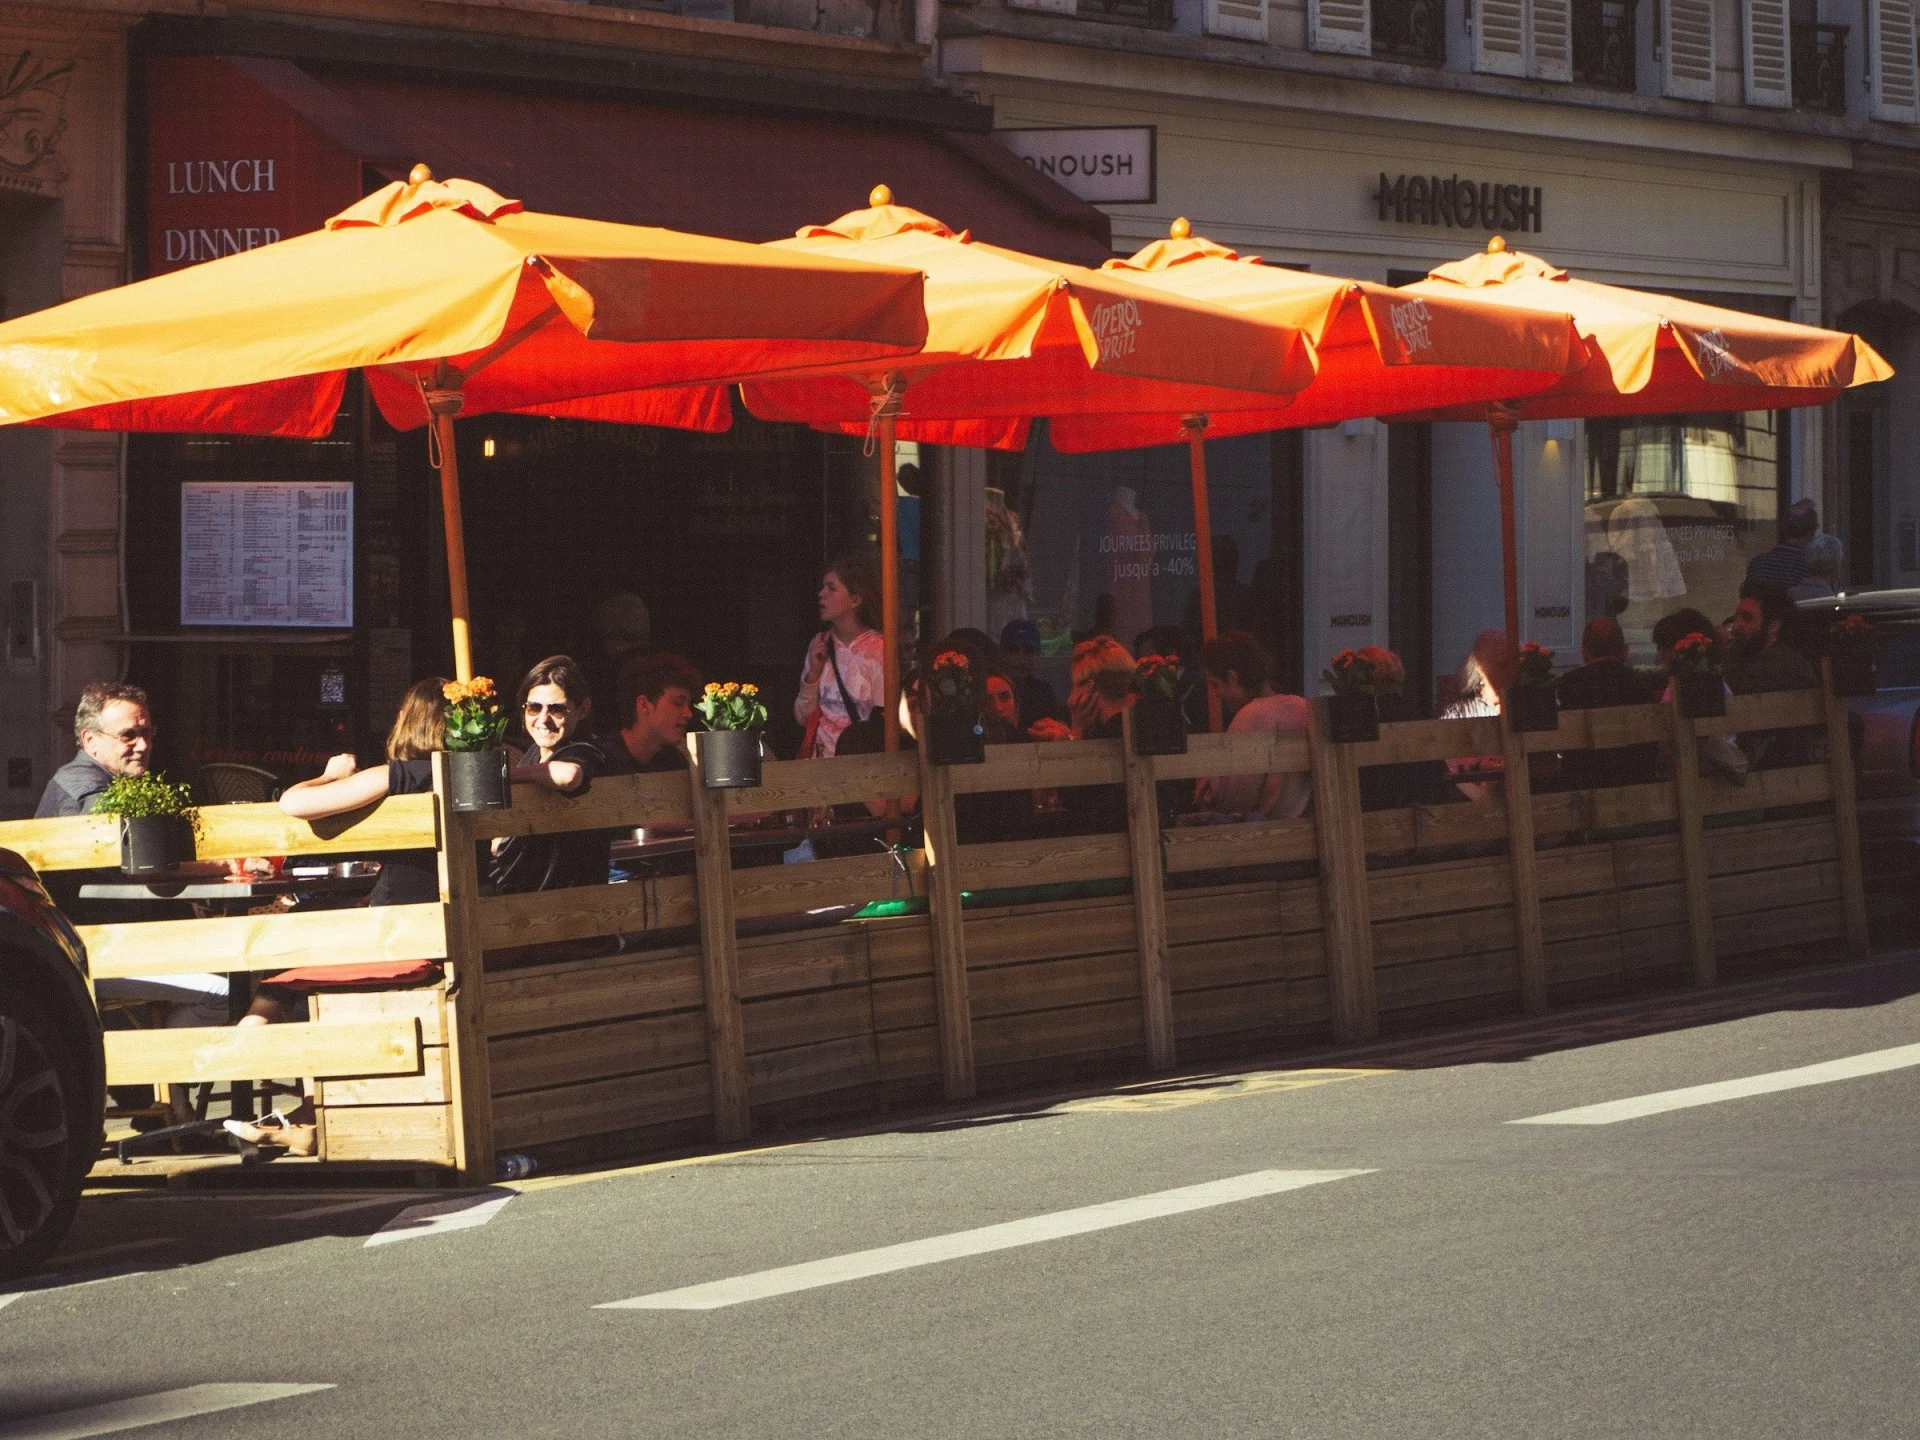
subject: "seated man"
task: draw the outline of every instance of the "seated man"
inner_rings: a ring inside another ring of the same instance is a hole
[[[1042,638],[1037,626],[1030,618],[1022,616],[1008,621],[1001,632],[1000,648],[1008,680],[1015,696],[1017,715],[1010,728],[1022,732],[1041,719],[1062,720],[1063,713],[1053,688],[1044,680],[1036,677],[1035,670],[1042,653]]]
[[[1206,642],[1200,654],[1209,694],[1220,701],[1229,734],[1310,729],[1310,706],[1303,697],[1276,693],[1270,678],[1271,662],[1256,640],[1247,631],[1229,630]],[[1246,774],[1204,778],[1196,784],[1195,799],[1200,808],[1209,814],[1260,819],[1296,818],[1306,813],[1312,799],[1312,776],[1304,771],[1293,773]]]
[[[1654,698],[1647,685],[1626,661],[1627,647],[1621,627],[1612,617],[1600,617],[1588,623],[1580,639],[1583,664],[1563,675],[1558,683],[1558,703],[1563,710],[1598,709],[1651,703]],[[1567,787],[1580,790],[1649,782],[1657,777],[1659,746],[1658,741],[1624,747],[1565,752],[1561,761],[1561,777]]]
[[[1748,580],[1741,588],[1739,604],[1726,629],[1730,658],[1725,684],[1735,696],[1810,689],[1820,686],[1819,674],[1804,652],[1784,639],[1798,612],[1785,587],[1773,582]],[[1807,764],[1822,757],[1824,732],[1820,727],[1798,727],[1741,734],[1738,743],[1756,769],[1777,768]]]
[[[1463,798],[1442,760],[1400,762],[1362,767],[1359,772],[1361,808],[1367,811],[1453,803]],[[1373,665],[1378,718],[1385,724],[1430,719],[1423,707],[1406,694],[1405,665],[1398,655],[1382,647],[1366,647],[1358,653]]]
[[[689,661],[665,651],[630,658],[621,670],[617,688],[620,743],[635,769],[643,774],[688,769],[687,734],[693,715],[693,697],[703,688],[700,674]]]

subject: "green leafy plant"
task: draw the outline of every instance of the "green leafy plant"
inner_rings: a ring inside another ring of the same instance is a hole
[[[1675,674],[1688,673],[1719,676],[1723,673],[1724,647],[1719,637],[1696,631],[1681,637],[1672,648],[1672,668]]]
[[[1339,651],[1321,677],[1337,696],[1373,696],[1377,694],[1375,666],[1370,659],[1351,649]]]
[[[694,707],[702,716],[709,730],[723,731],[759,732],[768,722],[768,712],[759,698],[758,686],[726,681],[725,683],[707,683],[702,697]]]
[[[1135,666],[1134,689],[1143,698],[1167,701],[1174,701],[1178,695],[1179,666],[1177,657],[1155,654],[1140,656]]]
[[[445,719],[445,749],[450,752],[475,752],[493,749],[499,745],[507,727],[509,717],[501,706],[492,680],[482,675],[467,681],[449,681],[442,688],[448,704]]]
[[[129,820],[162,817],[181,817],[193,825],[197,834],[200,828],[199,810],[193,804],[190,784],[168,782],[162,773],[149,773],[116,776],[94,804],[94,813],[118,815]]]
[[[924,687],[924,697],[929,713],[946,714],[969,714],[978,709],[970,663],[966,654],[957,650],[944,650],[934,656]]]
[[[1552,669],[1555,652],[1537,642],[1530,641],[1521,646],[1518,657],[1515,683],[1542,686],[1552,683]]]

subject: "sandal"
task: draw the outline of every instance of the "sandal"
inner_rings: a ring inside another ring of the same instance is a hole
[[[296,1123],[283,1113],[274,1111],[256,1121],[229,1119],[223,1122],[226,1131],[249,1145],[281,1147],[294,1156],[312,1156],[317,1148],[317,1125]]]

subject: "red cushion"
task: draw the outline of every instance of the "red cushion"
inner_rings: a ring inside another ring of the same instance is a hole
[[[415,987],[438,982],[442,977],[441,967],[432,961],[416,960],[316,968],[294,969],[271,976],[265,983],[306,991],[349,989],[386,989]]]

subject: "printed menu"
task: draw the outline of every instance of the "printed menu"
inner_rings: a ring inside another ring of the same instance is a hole
[[[184,482],[181,501],[181,625],[349,628],[353,625],[353,483]]]

